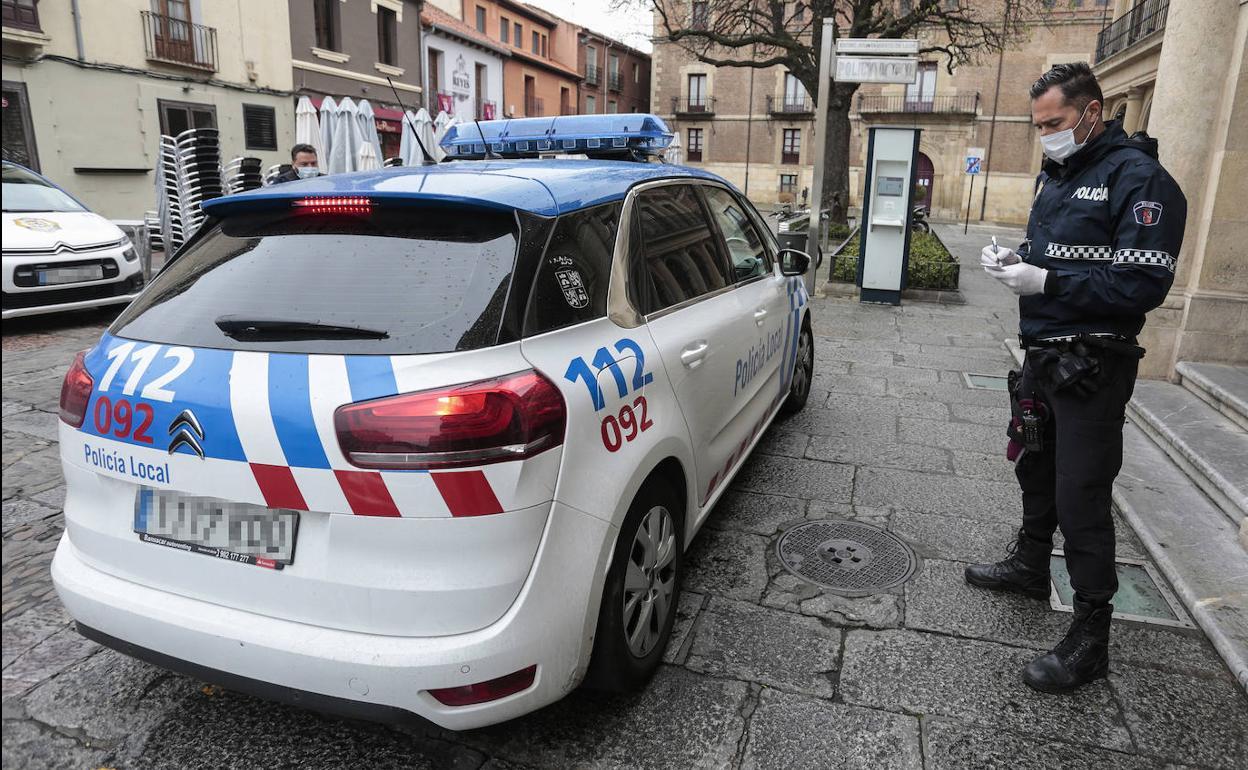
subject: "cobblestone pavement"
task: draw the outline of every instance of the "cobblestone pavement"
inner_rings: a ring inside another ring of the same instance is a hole
[[[3,343],[3,758],[5,767],[360,767],[539,768],[592,767],[875,768],[1248,766],[1248,701],[1200,633],[1117,623],[1112,677],[1065,698],[1032,693],[1019,680],[1022,664],[1061,636],[1067,617],[1029,600],[991,595],[963,584],[962,563],[998,556],[1016,527],[1018,496],[1010,468],[1000,455],[1007,408],[1002,393],[965,388],[961,372],[1003,373],[1011,362],[1001,343],[1016,327],[1014,302],[976,267],[978,249],[990,231],[938,230],[962,261],[965,305],[865,306],[845,299],[816,301],[817,387],[805,412],[774,427],[692,547],[679,624],[664,668],[640,695],[610,699],[579,693],[534,715],[492,728],[456,734],[434,728],[399,730],[338,720],[245,697],[125,658],[78,637],[50,587],[48,565],[61,525],[63,490],[54,440],[59,382],[72,353],[95,340],[109,314],[5,323]],[[924,559],[914,579],[891,593],[854,600],[829,595],[788,575],[774,556],[776,538],[795,522],[845,516],[885,525],[914,544]],[[1124,524],[1119,533],[1122,554],[1142,556],[1140,546]]]

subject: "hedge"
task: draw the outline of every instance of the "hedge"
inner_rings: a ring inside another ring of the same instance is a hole
[[[952,291],[958,289],[959,267],[957,262],[934,234],[914,232],[911,236],[906,288]],[[842,251],[835,256],[832,280],[852,283],[856,281],[859,254],[860,238],[854,237],[847,243]],[[832,242],[839,242],[849,235],[846,233],[839,235],[832,233]]]

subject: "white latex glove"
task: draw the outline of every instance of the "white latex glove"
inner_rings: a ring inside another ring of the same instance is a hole
[[[988,269],[998,268],[1006,265],[1019,264],[1021,260],[1017,253],[1010,249],[1001,247],[985,246],[981,252],[981,265]]]
[[[997,279],[1018,296],[1028,296],[1043,293],[1048,271],[1025,262],[1020,262],[999,267],[985,267],[985,272]]]

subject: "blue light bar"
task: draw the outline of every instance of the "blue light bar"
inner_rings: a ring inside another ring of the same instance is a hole
[[[670,143],[674,136],[662,119],[654,114],[628,114],[578,115],[536,118],[506,119],[457,124],[449,129],[440,143],[451,159],[478,159],[486,157],[486,142],[492,155],[507,157],[535,157],[547,153],[581,153],[595,157],[611,157],[645,160],[647,156],[659,155]]]

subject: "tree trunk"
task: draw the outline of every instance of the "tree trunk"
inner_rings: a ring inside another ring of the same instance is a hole
[[[858,84],[833,83],[831,87],[827,116],[827,132],[824,150],[824,172],[821,208],[828,211],[831,224],[846,224],[850,198],[849,181],[851,126],[849,115],[853,96]]]

